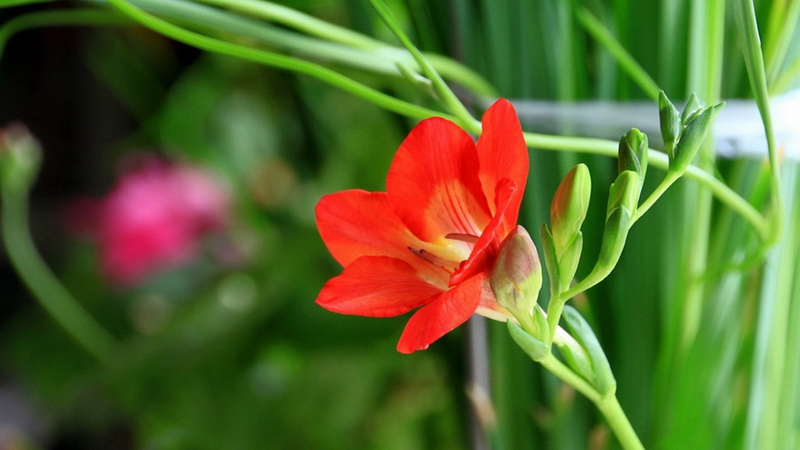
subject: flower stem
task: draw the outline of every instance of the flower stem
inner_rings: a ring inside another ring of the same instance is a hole
[[[675,171],[668,171],[666,176],[642,204],[638,206],[631,220],[631,226],[648,211],[655,203],[668,189],[676,181],[680,178],[681,174]]]
[[[125,0],[106,0],[122,13],[146,27],[173,39],[204,50],[227,55],[311,76],[317,78],[393,112],[420,120],[428,117],[439,116],[455,120],[451,116],[404,101],[376,90],[323,66],[296,58],[247,47],[215,39],[177,26],[147,13]]]
[[[694,180],[711,191],[719,200],[744,218],[753,228],[761,240],[767,242],[771,236],[770,223],[748,202],[729,187],[709,173],[691,164],[685,172],[686,177]],[[602,139],[592,138],[555,136],[533,133],[524,133],[525,141],[528,147],[556,151],[568,151],[616,157],[618,152],[618,142]],[[648,158],[650,166],[668,171],[669,162],[666,154],[650,149]]]
[[[594,403],[603,415],[622,446],[626,450],[643,450],[644,447],[632,427],[613,392],[607,395],[603,396],[590,384],[554,356],[551,351],[538,361],[549,371],[557,377],[574,388]]]
[[[28,205],[27,192],[22,189],[7,187],[2,189],[2,234],[9,258],[21,278],[42,306],[63,328],[69,335],[97,359],[104,363],[109,363],[116,343],[114,338],[99,324],[91,316],[66,289],[49,269],[38,253],[31,237],[28,225]]]

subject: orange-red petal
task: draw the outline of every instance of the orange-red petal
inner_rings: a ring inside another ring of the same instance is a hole
[[[484,274],[480,274],[444,292],[428,304],[417,311],[410,319],[398,343],[397,350],[402,353],[410,353],[428,348],[430,344],[463,323],[467,321],[480,304]]]
[[[342,274],[330,280],[325,284],[316,301],[322,307],[337,313],[375,317],[389,317],[399,315],[426,304],[444,291],[422,280],[411,265],[399,259],[381,256],[366,256],[356,260],[346,268]]]
[[[475,245],[468,259],[464,261],[451,277],[449,283],[451,287],[481,272],[487,272],[491,270],[499,250],[500,243],[505,239],[506,232],[503,225],[506,221],[506,216],[512,212],[516,215],[517,211],[512,203],[519,189],[514,181],[504,178],[499,181],[496,187],[495,203],[497,207],[495,215],[485,229]]]
[[[398,150],[390,168],[387,178],[387,188],[394,212],[407,226],[414,235],[427,242],[436,242],[448,234],[455,233],[478,235],[490,220],[489,207],[478,176],[479,166],[477,150],[471,137],[454,123],[441,118],[432,118],[423,121],[413,129]]]
[[[500,99],[491,106],[485,113],[482,119],[483,130],[477,144],[480,163],[480,179],[484,193],[489,200],[491,211],[495,213],[499,205],[492,202],[498,182],[503,178],[509,178],[517,184],[517,190],[511,199],[505,215],[503,226],[506,232],[510,231],[517,223],[518,213],[525,188],[529,170],[529,156],[518,117],[512,104],[504,99]]]
[[[386,193],[374,193],[361,190],[348,190],[324,196],[316,206],[316,216],[317,226],[321,236],[333,257],[343,266],[347,266],[358,258],[364,256],[390,256],[411,262],[415,257],[407,247],[419,248],[422,244],[410,232],[406,226],[393,213]]]

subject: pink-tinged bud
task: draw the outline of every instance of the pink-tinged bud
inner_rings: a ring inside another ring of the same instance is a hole
[[[542,272],[540,262],[536,248],[529,234],[523,227],[518,225],[503,241],[490,278],[490,286],[499,304],[510,311],[521,321],[528,319],[537,300],[542,281]]]
[[[591,182],[589,170],[585,164],[577,164],[565,177],[558,188],[551,205],[551,225],[554,247],[558,255],[564,252],[578,235],[588,209],[591,193]]]
[[[40,144],[24,125],[17,123],[12,123],[5,129],[0,129],[0,180],[6,189],[29,189],[38,173],[41,161],[41,149]]]

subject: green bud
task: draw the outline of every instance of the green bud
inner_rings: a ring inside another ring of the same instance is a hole
[[[40,144],[23,124],[12,124],[4,130],[0,128],[0,180],[4,188],[28,190],[32,185],[39,170],[42,154]]]
[[[615,266],[619,259],[623,250],[631,223],[632,214],[628,207],[622,206],[613,211],[606,220],[600,252],[593,274],[597,276],[610,273]]]
[[[549,350],[547,345],[543,342],[525,331],[518,325],[509,320],[507,321],[507,325],[510,335],[520,348],[531,358],[536,361],[539,360],[547,354]]]
[[[633,171],[638,174],[643,184],[643,182],[647,168],[648,160],[648,138],[645,134],[634,128],[621,138],[618,153],[618,171],[620,174],[627,170]]]
[[[568,289],[577,269],[582,251],[583,241],[582,231],[581,233],[580,231],[569,247],[559,256],[558,263],[560,278],[560,291],[564,291]]]
[[[551,204],[551,220],[553,243],[557,254],[562,253],[576,237],[586,216],[591,194],[591,181],[589,171],[585,164],[578,164],[565,176],[556,193]]]
[[[681,122],[683,126],[687,125],[690,117],[695,113],[702,108],[702,105],[695,93],[692,93],[682,113],[681,118]]]
[[[717,113],[723,108],[726,103],[722,102],[711,107],[699,110],[695,114],[691,115],[684,131],[674,150],[674,157],[670,162],[669,171],[683,172],[693,160],[702,142],[711,126],[713,120]]]
[[[607,212],[607,218],[617,209],[624,206],[631,212],[635,211],[638,205],[638,201],[641,190],[640,176],[633,171],[627,170],[620,174],[610,188]]]
[[[591,327],[575,308],[565,305],[562,317],[563,317],[570,332],[586,352],[590,362],[595,386],[601,394],[605,395],[614,393],[616,389],[616,382],[605,354]]]
[[[673,158],[674,145],[680,138],[682,130],[682,124],[680,114],[676,108],[666,95],[662,89],[659,95],[659,111],[661,132],[670,162]]]
[[[511,231],[501,245],[490,279],[490,286],[499,304],[510,311],[522,322],[529,318],[532,310],[537,301],[542,282],[542,272],[540,262],[536,248],[529,234],[523,227],[518,225],[515,229]]]

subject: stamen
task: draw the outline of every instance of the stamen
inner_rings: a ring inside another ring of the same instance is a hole
[[[479,237],[474,235],[469,234],[455,233],[450,233],[445,236],[445,238],[450,239],[456,240],[468,243],[475,244],[479,241]]]
[[[458,267],[458,263],[439,257],[423,249],[415,249],[411,247],[407,247],[412,253],[421,259],[436,266],[444,269],[450,272],[454,270]]]

